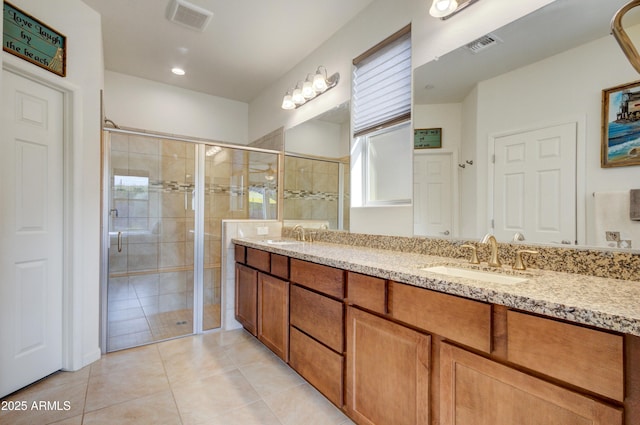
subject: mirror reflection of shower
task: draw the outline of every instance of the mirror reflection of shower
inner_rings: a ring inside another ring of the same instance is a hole
[[[320,159],[298,155],[286,154],[284,164],[285,175],[284,182],[283,216],[285,224],[304,223],[305,227],[313,227],[343,230],[349,228],[349,208],[350,204],[349,191],[349,158],[339,159]]]
[[[349,102],[345,102],[313,118],[285,131],[284,188],[283,215],[285,225],[299,223],[307,227],[327,227],[331,229],[350,230],[350,109]]]

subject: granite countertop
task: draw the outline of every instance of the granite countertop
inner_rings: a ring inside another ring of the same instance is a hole
[[[609,330],[640,336],[640,282],[531,269],[521,272],[513,271],[510,265],[503,265],[502,273],[527,278],[527,282],[512,284],[501,284],[465,278],[452,277],[420,270],[425,267],[446,265],[492,270],[484,264],[478,267],[458,259],[320,242],[306,243],[272,244],[263,239],[240,238],[232,239],[234,243],[316,263],[395,281],[459,296],[505,306]]]

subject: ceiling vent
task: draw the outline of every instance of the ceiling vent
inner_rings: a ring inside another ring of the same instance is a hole
[[[182,0],[172,0],[169,5],[168,14],[168,19],[173,22],[186,27],[199,31],[203,31],[212,19],[213,13],[205,9]]]
[[[468,50],[475,54],[485,50],[498,44],[503,41],[494,34],[488,34],[484,36],[477,39],[470,43],[465,46]]]

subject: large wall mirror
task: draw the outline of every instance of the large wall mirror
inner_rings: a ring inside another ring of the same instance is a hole
[[[348,103],[344,103],[314,118],[285,131],[284,195],[283,218],[286,226],[301,223],[306,227],[319,227],[337,230],[348,230],[350,201],[349,192],[350,185],[349,180],[350,112]]]
[[[629,220],[629,190],[640,189],[640,166],[605,168],[600,167],[602,108],[602,90],[640,79],[610,34],[610,22],[615,13],[627,0],[558,0],[472,43],[414,69],[414,129],[442,128],[442,149],[416,149],[414,156],[414,186],[425,188],[420,196],[414,194],[415,233],[433,237],[476,238],[493,231],[500,241],[510,241],[518,233],[524,234],[525,242],[640,249],[640,222]],[[440,209],[438,202],[423,202],[425,198],[439,199],[443,193],[451,193],[450,207]],[[625,22],[629,34],[640,33],[637,17],[635,22]]]

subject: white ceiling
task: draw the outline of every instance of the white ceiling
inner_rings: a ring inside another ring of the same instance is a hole
[[[191,3],[214,13],[213,19],[204,31],[200,32],[172,23],[166,18],[170,0],[82,0],[102,16],[105,69],[243,102],[249,102],[289,71],[374,0],[267,0],[187,0]],[[187,74],[181,78],[172,74],[169,70],[175,66],[184,68]]]

